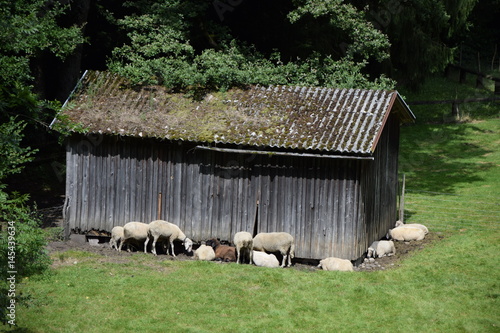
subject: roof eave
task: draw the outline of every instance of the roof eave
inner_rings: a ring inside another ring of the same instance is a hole
[[[394,91],[393,95],[391,97],[388,107],[388,112],[385,113],[382,123],[370,150],[372,153],[375,151],[376,147],[385,127],[386,122],[391,114],[397,114],[400,120],[400,124],[414,123],[416,119],[415,115],[412,112],[407,104],[398,92]]]

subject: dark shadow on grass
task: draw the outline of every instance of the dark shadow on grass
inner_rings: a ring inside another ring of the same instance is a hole
[[[421,124],[402,128],[399,164],[400,173],[406,174],[406,184],[407,188],[425,191],[443,193],[454,193],[457,184],[471,184],[483,180],[478,173],[495,167],[494,163],[479,163],[470,161],[476,159],[490,152],[477,144],[474,139],[474,135],[491,133],[471,124]]]

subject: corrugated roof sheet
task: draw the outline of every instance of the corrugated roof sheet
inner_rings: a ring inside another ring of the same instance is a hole
[[[374,150],[379,136],[390,112],[398,113],[402,122],[414,121],[414,116],[396,91],[279,86],[253,86],[247,89],[233,89],[226,92],[209,93],[200,99],[194,99],[184,94],[174,93],[161,86],[132,87],[122,78],[109,72],[85,72],[78,86],[65,104],[62,113],[73,122],[94,132],[131,136],[150,137],[208,143],[232,144],[249,146],[321,151],[351,154],[371,154]]]

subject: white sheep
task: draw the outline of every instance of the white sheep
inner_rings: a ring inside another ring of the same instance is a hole
[[[268,254],[264,252],[260,251],[251,251],[253,252],[252,257],[253,263],[257,266],[262,267],[275,268],[280,267],[279,261],[278,260],[274,254]]]
[[[388,234],[387,232],[386,238],[401,241],[423,240],[425,237],[425,231],[419,228],[411,227],[398,227],[393,229],[389,229]]]
[[[194,259],[197,260],[211,261],[215,259],[215,253],[212,247],[204,244],[203,244],[194,251]]]
[[[112,228],[111,233],[111,237],[109,243],[110,248],[113,249],[113,246],[118,252],[118,247],[122,241],[124,237],[124,228],[121,226],[116,226]]]
[[[329,258],[322,259],[319,264],[318,267],[324,269],[322,270],[331,271],[353,271],[353,265],[350,260],[337,258],[335,257],[327,257]]]
[[[156,242],[161,238],[165,238],[169,240],[171,253],[172,256],[175,257],[174,246],[174,240],[178,240],[183,241],[186,252],[191,252],[193,243],[191,239],[187,238],[186,236],[177,225],[163,220],[152,221],[149,225],[148,238],[145,243],[146,246],[150,238],[154,239],[153,240],[152,247],[152,253],[157,256],[156,249]],[[168,248],[167,253],[168,255]]]
[[[280,252],[283,257],[281,267],[284,267],[288,256],[288,262],[287,267],[291,266],[291,259],[294,258],[294,238],[289,233],[283,232],[272,232],[270,233],[260,233],[255,236],[253,240],[253,249],[257,251],[272,252]]]
[[[367,258],[371,258],[371,257],[375,258],[379,257],[390,256],[394,255],[396,252],[395,246],[393,241],[382,240],[380,241],[374,241],[370,246],[368,249]]]
[[[396,229],[398,227],[413,227],[422,229],[425,233],[426,234],[428,233],[428,229],[425,225],[419,224],[414,224],[416,223],[410,224],[405,224],[401,221],[400,220],[396,221],[395,225]]]
[[[144,242],[145,240],[144,247],[144,253],[147,253],[147,245],[149,225],[145,223],[141,222],[128,222],[123,226],[123,230],[124,234],[122,241],[120,244],[118,251],[122,251],[121,250],[124,244],[128,245],[133,242]],[[127,250],[130,251],[130,249]]]
[[[253,238],[251,233],[242,231],[243,232],[238,232],[234,235],[233,239],[233,243],[235,244],[237,256],[237,264],[243,263],[247,262],[251,264],[253,255]]]

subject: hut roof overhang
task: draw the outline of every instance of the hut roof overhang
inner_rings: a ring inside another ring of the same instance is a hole
[[[401,123],[412,123],[416,118],[397,91],[357,89],[342,89],[311,87],[277,86],[251,86],[246,89],[232,89],[225,92],[211,92],[198,99],[182,93],[175,93],[162,86],[133,86],[124,78],[108,72],[86,71],[73,92],[64,105],[59,118],[67,121],[53,120],[67,130],[76,124],[87,132],[136,137],[149,137],[170,140],[190,141],[207,145],[233,145],[259,149],[269,149],[358,156],[370,156],[375,150],[379,138],[390,114],[396,114]]]

